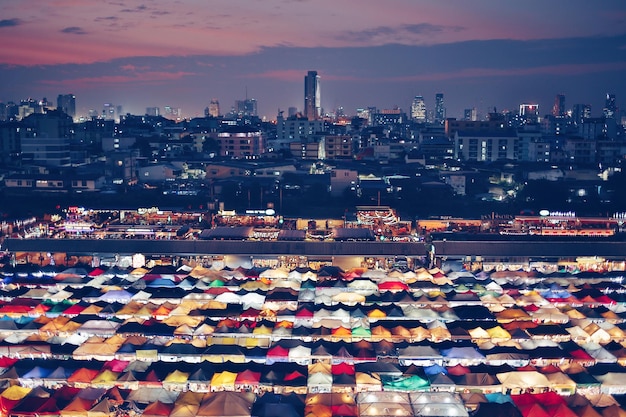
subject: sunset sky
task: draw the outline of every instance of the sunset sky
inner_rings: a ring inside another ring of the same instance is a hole
[[[132,0],[124,1],[78,0],[14,1],[0,0],[0,102],[29,98],[56,100],[57,94],[74,93],[77,98],[77,112],[84,115],[90,109],[102,109],[104,102],[123,106],[124,111],[142,115],[147,107],[181,107],[185,117],[199,116],[212,98],[218,98],[223,113],[228,111],[236,99],[256,98],[260,115],[273,120],[279,110],[294,106],[302,110],[304,77],[308,70],[317,70],[321,77],[322,105],[327,112],[341,105],[349,115],[358,107],[401,108],[408,112],[413,95],[423,95],[429,108],[434,107],[435,93],[444,93],[448,117],[462,117],[464,108],[516,110],[521,102],[538,102],[543,113],[549,113],[556,94],[565,94],[567,108],[576,103],[591,103],[593,116],[600,114],[607,91],[616,94],[618,107],[626,108],[626,0],[547,0],[504,1],[492,0],[391,0],[383,1],[361,0]]]

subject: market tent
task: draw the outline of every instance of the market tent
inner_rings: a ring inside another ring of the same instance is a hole
[[[357,399],[358,408],[360,416],[413,416],[413,410],[410,402],[408,393],[392,392],[369,392],[358,394]]]
[[[85,417],[88,415],[88,411],[93,405],[93,401],[88,399],[84,399],[79,397],[75,397],[69,404],[60,410],[60,415],[63,417]]]
[[[502,385],[496,376],[486,372],[470,372],[457,376],[450,376],[457,386],[457,389],[462,390],[466,390],[485,393],[492,392],[500,392],[502,389]]]
[[[252,405],[255,399],[254,393],[234,392],[225,391],[221,392],[207,393],[200,404],[196,416],[201,417],[250,417]]]
[[[523,417],[519,410],[514,404],[510,403],[495,403],[490,402],[486,403],[480,403],[477,409],[473,415],[473,417]]]
[[[618,372],[609,372],[603,375],[596,375],[595,378],[601,382],[601,392],[608,394],[626,394],[626,373]]]
[[[157,402],[150,403],[145,409],[142,414],[142,416],[147,417],[168,417],[173,409],[175,404],[167,404],[159,401],[155,401]]]
[[[166,403],[174,403],[179,395],[179,392],[164,390],[166,389],[155,387],[141,387],[131,391],[126,399],[128,401],[132,401],[139,404],[149,404],[158,401]]]
[[[436,364],[442,364],[443,360],[443,355],[431,346],[426,346],[410,345],[405,348],[399,349],[398,358],[401,364],[408,365],[414,364],[417,365],[426,366]]]
[[[468,413],[459,395],[447,392],[423,392],[419,393],[410,393],[411,403],[415,416],[451,416],[468,417]]]
[[[201,401],[204,395],[203,393],[187,391],[180,394],[177,399],[170,413],[170,417],[195,417]]]
[[[378,373],[374,373],[356,372],[355,377],[357,391],[361,392],[366,391],[382,391],[382,383],[380,375]]]
[[[515,392],[519,392],[528,389],[540,390],[546,388],[550,388],[550,382],[545,375],[535,371],[525,371],[521,372],[515,371],[500,373],[496,375],[505,390],[511,390]]]
[[[256,372],[250,369],[246,369],[243,371],[238,373],[235,379],[234,384],[236,389],[243,390],[247,391],[253,388],[258,386],[261,378],[261,372]]]
[[[31,389],[26,387],[22,387],[18,385],[12,385],[4,390],[0,396],[0,413],[5,416],[9,415],[10,411],[28,394],[31,392]]]
[[[117,380],[119,374],[118,372],[114,372],[108,369],[105,369],[97,375],[91,380],[90,385],[93,387],[106,388],[110,388],[114,386]]]
[[[178,391],[182,391],[186,390],[187,386],[187,382],[189,377],[189,372],[184,372],[177,369],[171,372],[167,375],[163,381],[163,387],[167,389],[177,390]]]
[[[383,387],[383,391],[393,391],[397,390],[402,391],[412,391],[425,390],[429,388],[429,380],[418,375],[403,375],[405,376],[398,377],[382,376]]]
[[[237,377],[237,373],[232,372],[228,371],[221,372],[216,372],[213,376],[210,384],[212,389],[217,390],[228,390],[233,391],[235,388],[235,382]]]

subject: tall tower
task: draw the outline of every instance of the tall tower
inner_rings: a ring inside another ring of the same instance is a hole
[[[444,106],[444,94],[442,93],[437,93],[435,97],[436,106],[435,109],[435,121],[439,123],[443,123],[445,119],[446,115],[446,110]]]
[[[210,101],[208,108],[208,116],[217,118],[220,114],[220,110],[219,101],[215,98]]]
[[[617,109],[616,106],[616,98],[615,94],[613,94],[607,93],[605,101],[605,105],[603,111],[605,118],[609,119],[610,118],[614,118]]]
[[[572,108],[572,121],[577,125],[582,124],[585,119],[591,118],[591,105],[587,104],[574,104]]]
[[[235,100],[235,111],[239,117],[257,117],[257,102],[255,98],[250,99],[246,98],[245,100]]]
[[[422,123],[426,122],[427,117],[426,107],[423,96],[415,96],[412,103],[411,108],[411,118],[418,123]]]
[[[561,117],[565,115],[565,96],[562,94],[558,94],[555,96],[555,100],[552,111],[552,115],[555,117]]]
[[[316,71],[308,71],[304,81],[304,115],[310,120],[318,120],[321,116],[321,101],[320,82],[320,78]]]
[[[61,110],[68,115],[73,118],[76,116],[76,105],[75,101],[76,99],[74,94],[60,94],[57,98],[57,109]]]

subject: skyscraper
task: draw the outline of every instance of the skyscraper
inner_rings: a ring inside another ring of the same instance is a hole
[[[160,111],[159,107],[147,107],[146,110],[146,115],[149,116],[157,117],[160,116]]]
[[[571,117],[573,122],[577,125],[582,124],[584,119],[588,119],[591,118],[591,105],[587,104],[574,104],[572,108],[572,115]]]
[[[209,103],[207,115],[211,117],[219,117],[220,113],[220,109],[219,102],[218,100],[214,98]]]
[[[565,115],[565,96],[562,94],[557,94],[555,97],[555,101],[552,110],[552,115],[555,117],[561,117]]]
[[[444,106],[444,94],[442,93],[437,93],[435,97],[435,122],[442,123],[444,122],[446,115],[446,110]]]
[[[521,122],[525,124],[534,124],[539,122],[539,108],[538,104],[530,103],[524,103],[519,105],[519,117]]]
[[[607,93],[605,101],[605,105],[603,111],[605,118],[609,119],[610,118],[614,118],[617,109],[616,106],[616,98],[615,94],[613,94]]]
[[[474,106],[474,108],[466,109],[464,111],[464,120],[469,121],[477,121],[477,110]]]
[[[310,120],[318,120],[321,116],[321,100],[320,81],[320,77],[317,73],[317,71],[309,71],[305,77],[304,82],[304,115]]]
[[[415,96],[412,103],[411,108],[411,118],[418,123],[422,123],[426,122],[427,117],[426,107],[423,96]]]
[[[236,116],[241,117],[255,117],[258,115],[257,108],[257,102],[255,98],[250,99],[246,98],[245,100],[235,100],[235,110]]]
[[[60,94],[57,98],[57,108],[73,118],[76,116],[76,105],[75,101],[76,99],[74,94]]]

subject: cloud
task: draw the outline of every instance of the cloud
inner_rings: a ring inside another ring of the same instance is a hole
[[[121,12],[126,13],[135,13],[147,11],[148,7],[144,5],[140,5],[135,8],[131,9],[127,8],[120,10]]]
[[[114,22],[119,20],[120,19],[116,16],[107,16],[105,17],[96,17],[94,20],[94,21],[99,22]]]
[[[16,18],[11,18],[13,19],[4,19],[0,20],[0,28],[7,27],[11,27],[18,26],[22,24],[22,22],[20,19]]]
[[[346,31],[336,37],[341,40],[366,44],[379,43],[405,43],[418,40],[424,40],[419,38],[425,36],[452,32],[457,33],[465,30],[465,28],[460,26],[456,26],[436,25],[428,23],[420,23],[416,24],[407,24],[395,26],[380,26],[359,31]]]
[[[88,33],[82,29],[82,28],[74,26],[70,27],[67,27],[61,30],[62,33],[73,34],[80,35],[84,35]]]
[[[41,80],[41,84],[59,87],[83,88],[88,89],[92,87],[97,89],[103,86],[112,85],[117,86],[121,84],[131,84],[135,85],[142,84],[148,84],[164,82],[169,82],[195,75],[196,73],[179,71],[180,72],[164,72],[154,71],[152,72],[139,72],[127,75],[106,75],[94,77],[88,77],[58,80]]]
[[[494,68],[471,68],[461,69],[457,71],[443,72],[437,72],[397,77],[386,78],[385,81],[396,82],[419,81],[432,81],[455,80],[474,78],[513,77],[544,75],[567,76],[575,76],[598,73],[621,71],[626,70],[626,63],[591,63],[587,64],[574,64],[552,65],[523,68],[510,68],[506,69]]]
[[[125,64],[120,66],[120,69],[124,71],[132,72],[145,71],[149,69],[149,67],[147,66],[140,66],[129,63],[130,64]]]

